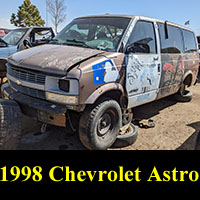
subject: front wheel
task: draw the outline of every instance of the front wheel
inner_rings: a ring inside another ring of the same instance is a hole
[[[79,136],[82,143],[86,148],[93,150],[105,150],[113,145],[119,133],[122,123],[122,114],[121,109],[119,105],[116,101],[108,99],[105,99],[94,105],[89,106],[84,112],[81,117],[79,124]]]
[[[16,150],[18,146],[19,141],[21,136],[21,132],[22,116],[21,110],[19,106],[15,101],[3,99],[0,98],[0,150]]]

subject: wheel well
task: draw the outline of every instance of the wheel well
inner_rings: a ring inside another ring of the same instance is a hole
[[[192,74],[190,74],[184,79],[183,83],[189,87],[191,86],[192,82],[192,77],[193,79]]]
[[[118,102],[120,106],[125,107],[127,106],[127,101],[125,97],[123,95],[122,97],[122,92],[119,90],[110,90],[112,91],[108,91],[106,92],[97,99],[96,102],[100,100],[102,98],[109,98],[114,100]]]

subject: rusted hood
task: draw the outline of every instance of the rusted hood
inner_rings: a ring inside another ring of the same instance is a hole
[[[49,45],[45,45],[33,48],[23,51],[17,53],[13,55],[8,59],[11,64],[21,67],[45,72],[50,73],[61,75],[65,75],[67,71],[69,68],[90,58],[99,54],[103,53],[103,51],[95,50],[87,48],[69,46],[53,45],[47,44]]]

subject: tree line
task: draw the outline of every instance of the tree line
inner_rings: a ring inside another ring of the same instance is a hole
[[[17,13],[12,13],[11,17],[10,22],[17,27],[24,27],[39,26],[43,26],[45,25],[45,21],[41,18],[40,13],[37,7],[31,3],[31,0],[24,0],[23,4],[22,5],[18,7]],[[47,8],[48,12],[51,16],[52,18],[52,22],[55,28],[55,31],[57,34],[58,30],[58,25],[64,22],[66,18],[66,10],[65,1],[63,0],[46,0]]]

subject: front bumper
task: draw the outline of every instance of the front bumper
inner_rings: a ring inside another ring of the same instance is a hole
[[[3,98],[5,98],[13,100],[17,102],[20,106],[21,107],[22,113],[39,121],[48,124],[64,127],[66,126],[66,116],[67,108],[63,105],[54,104],[50,102],[31,97],[15,91],[8,84],[4,84],[1,89],[1,91]]]

